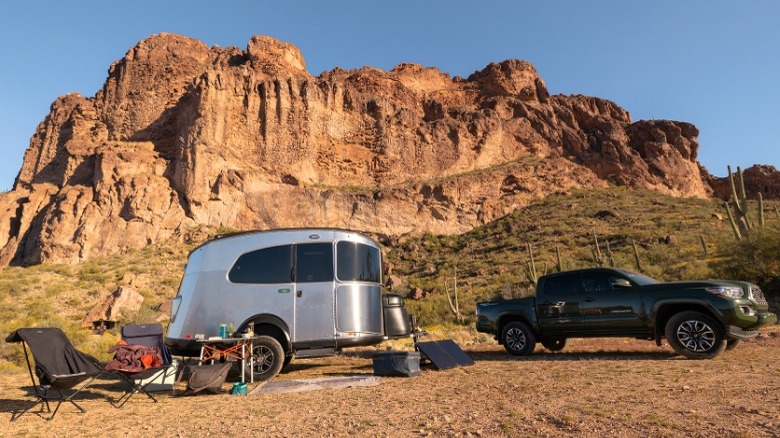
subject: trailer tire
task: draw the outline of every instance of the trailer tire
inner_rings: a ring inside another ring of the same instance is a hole
[[[294,357],[295,356],[291,354],[287,354],[289,355],[286,355],[283,363],[282,370],[284,370],[290,364]]]
[[[253,353],[254,365],[246,364],[247,368],[253,375],[254,380],[261,381],[269,380],[278,374],[281,370],[285,361],[285,355],[282,347],[278,340],[270,336],[263,335],[256,338],[253,342]]]

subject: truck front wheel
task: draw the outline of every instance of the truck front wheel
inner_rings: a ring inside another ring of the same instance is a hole
[[[716,357],[726,349],[726,342],[723,329],[717,321],[701,312],[691,311],[686,311],[674,315],[670,318],[665,327],[665,335],[669,343],[677,353],[691,359],[708,359]]]
[[[525,323],[518,321],[514,321],[509,323],[503,328],[501,336],[502,344],[509,353],[513,355],[528,355],[532,353],[535,347],[536,339],[535,335]]]
[[[260,336],[253,340],[253,365],[247,365],[254,376],[254,380],[264,381],[270,379],[278,374],[282,368],[285,359],[285,355],[281,344],[274,338],[270,336]]]

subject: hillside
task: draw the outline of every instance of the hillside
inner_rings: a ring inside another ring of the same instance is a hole
[[[674,198],[647,191],[613,188],[604,190],[581,190],[550,196],[491,223],[458,236],[426,235],[421,238],[396,242],[388,257],[396,274],[405,281],[404,289],[416,287],[429,297],[407,303],[428,323],[454,319],[445,295],[446,287],[453,295],[457,278],[461,312],[468,320],[473,316],[475,301],[501,297],[508,298],[532,294],[533,289],[528,272],[529,255],[528,244],[532,247],[537,273],[553,272],[557,265],[556,244],[559,251],[563,270],[594,266],[595,234],[602,256],[603,264],[638,271],[632,242],[636,243],[642,272],[657,279],[669,281],[723,276],[722,262],[733,256],[730,251],[736,244],[721,201],[690,198]],[[777,201],[765,204],[768,229],[780,230],[780,218],[774,211]],[[780,298],[780,290],[770,290],[768,295]],[[744,278],[755,282],[759,279]]]
[[[143,40],[112,64],[103,87],[92,98],[73,93],[58,98],[32,137],[13,189],[0,197],[0,265],[26,266],[46,262],[77,262],[170,241],[187,241],[189,230],[201,227],[247,229],[312,226],[343,227],[390,235],[459,234],[488,223],[554,193],[614,185],[651,190],[665,195],[708,198],[723,185],[698,163],[698,129],[690,123],[661,120],[632,120],[629,111],[606,99],[579,95],[551,95],[531,63],[518,60],[495,62],[465,78],[451,76],[434,68],[402,63],[388,72],[366,66],[357,70],[334,69],[316,76],[309,73],[299,48],[266,36],[252,37],[245,49],[212,47],[181,35],[159,34]],[[780,194],[778,171],[770,166],[760,169],[754,182],[746,171],[748,184],[757,183],[767,198]]]
[[[420,288],[427,296],[418,300],[407,300],[407,306],[429,330],[461,330],[448,306],[444,288],[445,280],[453,293],[455,276],[466,331],[470,331],[475,301],[500,295],[507,297],[525,295],[532,291],[525,272],[528,256],[526,244],[532,243],[538,271],[552,270],[556,260],[554,247],[558,244],[564,269],[593,265],[593,231],[597,235],[607,264],[606,246],[608,242],[617,266],[636,269],[631,239],[637,242],[643,272],[660,279],[704,278],[715,275],[713,264],[721,259],[722,250],[735,244],[721,206],[715,201],[690,198],[675,198],[646,191],[613,188],[602,190],[583,190],[551,196],[486,225],[456,236],[428,234],[418,237],[397,238],[380,235],[375,236],[385,245],[386,261],[394,280],[393,291],[407,295],[412,288]],[[228,229],[195,232],[190,243],[168,242],[129,250],[122,254],[95,258],[79,264],[46,264],[24,268],[11,266],[0,272],[0,333],[4,336],[21,326],[62,326],[78,346],[101,358],[116,340],[115,334],[96,335],[79,327],[80,322],[91,308],[120,286],[127,285],[140,292],[145,298],[142,310],[125,323],[164,320],[167,314],[156,309],[166,300],[175,297],[189,250],[210,237]],[[22,361],[20,349],[4,343],[0,348],[0,368]],[[768,213],[767,227],[780,228],[780,218]],[[778,203],[772,202],[764,208],[771,212]],[[767,290],[767,295],[778,297],[780,292]],[[702,236],[707,247],[706,257],[701,242]]]

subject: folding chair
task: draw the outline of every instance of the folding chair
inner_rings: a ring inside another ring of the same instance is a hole
[[[75,396],[86,389],[94,380],[105,372],[98,360],[75,349],[65,334],[58,328],[23,328],[15,331],[7,337],[6,342],[22,342],[33,388],[37,399],[33,405],[21,412],[12,416],[11,421],[14,421],[40,403],[45,406],[47,411],[52,413],[46,420],[53,419],[62,403],[67,401],[72,404],[83,413],[87,412],[73,400]],[[49,405],[49,400],[58,401],[53,413]],[[88,382],[77,389],[72,389],[89,378]],[[34,360],[35,374],[30,359],[30,353]],[[65,393],[69,391],[73,391],[69,396]],[[39,415],[43,413],[43,407]],[[36,385],[36,376],[38,381]]]
[[[146,388],[157,379],[164,379],[175,374],[171,354],[163,339],[163,326],[158,323],[151,324],[122,326],[121,337],[129,347],[148,347],[138,351],[153,352],[159,357],[158,365],[146,367],[140,362],[137,367],[128,369],[115,369],[110,371],[119,376],[130,388],[111,404],[120,409],[135,393],[141,392],[145,394],[156,403],[156,399]]]
[[[177,395],[192,395],[203,391],[214,394],[222,391],[222,386],[226,379],[228,373],[232,367],[233,362],[218,363],[205,365],[187,366],[182,369],[177,379],[177,383],[182,379],[185,374],[189,375],[185,392]]]

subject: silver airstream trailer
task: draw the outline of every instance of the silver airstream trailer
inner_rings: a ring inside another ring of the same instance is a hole
[[[401,296],[382,294],[382,264],[380,247],[371,239],[353,231],[330,229],[292,229],[288,230],[260,231],[221,236],[197,248],[190,254],[178,295],[174,298],[166,342],[176,355],[198,355],[200,346],[195,339],[219,335],[221,324],[232,325],[240,334],[253,325],[255,334],[253,374],[255,379],[268,379],[275,375],[294,357],[319,357],[331,355],[344,347],[376,344],[388,338],[408,337],[411,331],[408,317]]]

